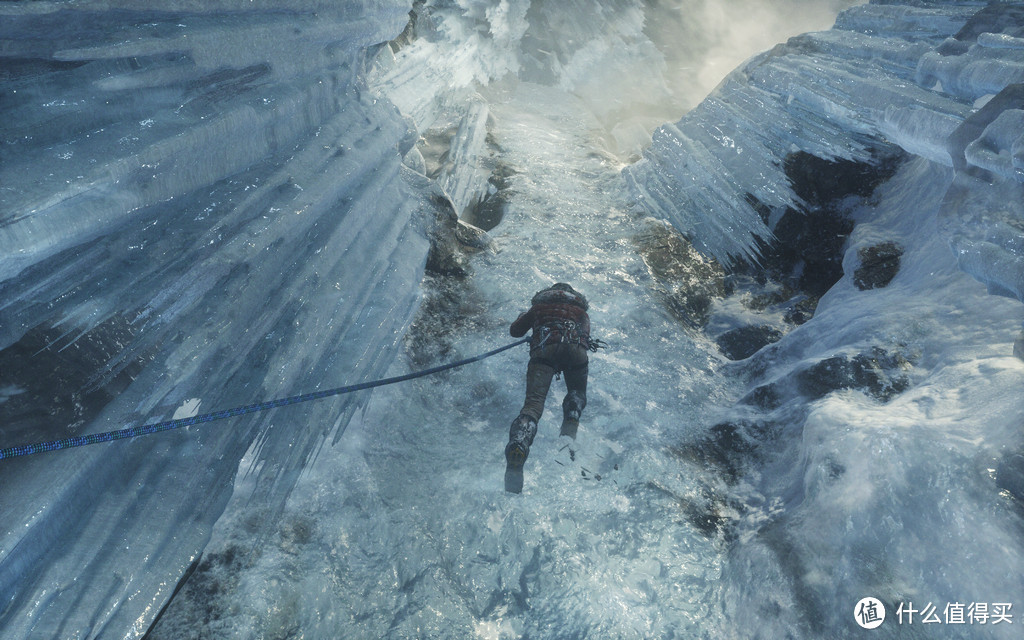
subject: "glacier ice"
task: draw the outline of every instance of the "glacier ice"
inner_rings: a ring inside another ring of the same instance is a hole
[[[540,284],[567,277],[594,291],[594,316],[616,348],[597,359],[585,478],[555,446],[537,461],[537,491],[510,505],[494,489],[506,406],[514,409],[521,361],[496,360],[446,378],[124,443],[0,465],[0,626],[9,637],[142,637],[191,567],[197,571],[166,617],[171,632],[248,636],[359,633],[555,637],[564,627],[604,635],[698,634],[731,638],[738,627],[806,638],[839,633],[850,623],[845,600],[870,587],[883,597],[1018,598],[1021,565],[1012,516],[986,489],[994,449],[1012,447],[1019,365],[1000,354],[1002,336],[1017,325],[1024,284],[1021,15],[1015,2],[875,2],[845,10],[831,30],[807,33],[750,59],[681,119],[671,110],[690,99],[697,76],[669,46],[691,5],[634,0],[362,2],[169,2],[155,10],[122,0],[104,3],[4,3],[0,8],[0,115],[0,407],[2,444],[96,431],[404,372],[403,346],[418,305],[431,226],[455,213],[467,219],[501,188],[506,215],[454,303],[467,317],[454,330],[461,351],[504,334],[503,318]],[[913,390],[883,407],[850,391],[779,409],[775,457],[739,486],[706,485],[678,454],[679,444],[721,416],[742,385],[702,343],[659,308],[648,271],[628,243],[647,215],[670,221],[720,262],[755,261],[781,211],[803,206],[783,167],[791,153],[869,163],[900,150],[913,158],[859,215],[852,246],[895,234],[908,251],[892,287],[854,298],[845,279],[823,298],[816,318],[755,359],[765,377],[780,381],[807,364],[879,343],[916,357]],[[737,539],[710,539],[691,524],[696,513],[710,532],[730,522]],[[1011,300],[992,301],[970,277]],[[199,623],[195,602],[220,617]],[[683,49],[708,42],[689,30]],[[36,378],[69,386],[41,389]]]
[[[211,409],[378,376],[391,364],[418,300],[427,236],[441,197],[464,209],[483,197],[487,178],[474,163],[482,156],[488,108],[465,104],[475,86],[519,70],[514,47],[525,36],[527,3],[436,3],[410,26],[408,3],[379,0],[339,4],[314,1],[288,3],[168,3],[155,10],[130,2],[8,4],[1,8],[4,65],[3,140],[0,150],[0,344],[10,353],[84,370],[86,393],[62,414],[77,432],[101,431],[166,417],[194,396]],[[68,465],[54,467],[45,460],[19,460],[6,464],[3,501],[8,528],[0,545],[0,592],[4,631],[14,636],[137,635],[143,633],[200,552],[229,495],[240,458],[249,449],[260,504],[281,505],[302,469],[332,433],[339,436],[366,394],[288,413],[237,420],[226,430],[197,430],[117,449],[69,451]],[[401,164],[417,165],[413,147],[420,131],[458,123],[454,159],[439,188]],[[3,428],[5,443],[59,436],[65,425],[24,416]],[[5,374],[5,408],[44,402],[45,390],[17,387],[19,368]],[[588,40],[610,23],[603,19],[590,24]],[[407,27],[415,32],[404,47],[400,35]],[[60,557],[46,552],[59,543]]]
[[[78,385],[100,388],[116,379],[123,389],[94,410],[80,411],[71,432],[97,432],[166,417],[197,393],[210,410],[376,376],[387,368],[415,308],[434,205],[429,191],[402,167],[396,151],[408,137],[407,123],[393,107],[359,88],[366,50],[400,32],[408,17],[404,3],[369,2],[336,8],[320,3],[233,12],[234,3],[167,6],[160,11],[51,4],[5,5],[2,32],[6,62],[0,175],[3,231],[0,235],[0,344],[9,348],[43,339],[40,353],[104,354]],[[340,432],[365,395],[279,415],[237,420],[225,429],[202,430],[117,448],[68,451],[65,459],[13,460],[3,466],[4,534],[0,547],[1,623],[8,637],[136,637],[143,633],[202,548],[231,491],[239,461],[251,444],[258,447],[256,475],[270,505],[283,499],[297,474],[332,432]],[[45,414],[5,423],[4,443],[61,437],[66,426],[46,421]],[[1,375],[16,382],[19,370],[9,368]],[[48,391],[71,396],[74,387]]]
[[[877,3],[853,8],[841,13],[833,30],[799,36],[753,59],[734,72],[703,103],[677,123],[663,127],[640,163],[626,170],[644,209],[669,220],[691,235],[696,243],[721,261],[756,260],[756,242],[771,237],[748,196],[769,207],[802,205],[789,192],[786,178],[778,168],[787,155],[798,149],[821,157],[870,161],[872,152],[891,144],[944,165],[956,163],[947,142],[974,111],[973,103],[982,96],[995,94],[1019,83],[1024,64],[1014,36],[971,29],[1001,11],[998,4],[982,12],[977,5],[950,3],[933,7],[912,7]],[[1012,163],[1011,147],[1019,136],[1013,114],[1008,114],[972,147],[972,158],[1001,178],[1021,180]],[[697,172],[710,170],[722,187],[693,201],[686,186],[708,179]],[[734,143],[707,140],[708,122],[729,132]],[[1019,23],[995,19],[999,28],[1016,33]]]
[[[629,214],[616,163],[587,132],[598,124],[579,101],[552,87],[526,83],[492,104],[493,136],[514,168],[508,214],[491,235],[494,250],[478,255],[472,284],[457,284],[458,317],[436,320],[463,324],[451,359],[508,334],[508,324],[538,288],[554,278],[568,279],[585,292],[595,292],[590,314],[601,336],[615,343],[614,351],[594,356],[587,428],[579,437],[575,461],[557,439],[559,411],[549,404],[532,454],[522,503],[504,496],[502,451],[509,425],[521,403],[521,379],[528,354],[519,350],[410,385],[384,388],[354,420],[339,446],[310,465],[279,521],[244,571],[234,571],[228,559],[245,549],[246,487],[240,488],[228,513],[236,522],[219,522],[207,564],[153,630],[156,638],[180,637],[195,627],[194,619],[208,606],[213,612],[209,627],[248,637],[296,627],[313,636],[472,637],[497,633],[563,638],[568,628],[614,638],[699,630],[687,615],[703,617],[713,606],[709,597],[719,560],[705,552],[710,542],[667,517],[686,493],[686,478],[674,470],[672,455],[658,446],[677,422],[695,420],[724,387],[701,346],[685,337],[685,327],[635,294],[652,278],[627,239],[642,224]],[[655,340],[671,341],[679,347],[654,360],[647,354],[653,342],[636,334],[640,327]],[[432,339],[429,318],[410,335],[418,342]],[[224,580],[238,580],[237,592],[224,593],[215,587]],[[304,545],[295,542],[297,528],[308,531]],[[566,261],[568,250],[580,256]]]

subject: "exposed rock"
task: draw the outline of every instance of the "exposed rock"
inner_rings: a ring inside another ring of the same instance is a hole
[[[813,317],[819,299],[805,296],[798,296],[788,309],[785,312],[784,317],[785,321],[795,325],[802,325]]]
[[[894,242],[885,242],[874,246],[858,249],[858,255],[861,265],[854,271],[854,283],[861,291],[865,290],[886,287],[898,273],[900,266],[900,259],[903,253],[903,248]]]
[[[465,277],[470,272],[466,254],[472,251],[487,248],[490,242],[486,232],[458,219],[450,202],[444,197],[435,194],[433,201],[437,209],[436,219],[427,232],[431,244],[426,263],[427,274],[454,277]]]
[[[491,246],[491,241],[486,231],[464,221],[458,219],[455,229],[455,236],[462,250],[467,251],[487,249]]]
[[[900,356],[875,347],[870,354],[859,354],[851,358],[844,356],[837,356],[825,359],[799,372],[796,376],[797,386],[800,392],[811,399],[818,399],[836,390],[845,389],[862,389],[877,399],[886,401],[905,390],[909,385],[909,379],[899,371],[910,363]]]
[[[435,192],[431,199],[431,210],[424,213],[426,220],[426,233],[430,243],[422,286],[424,298],[405,337],[406,346],[413,364],[426,366],[454,356],[453,337],[488,314],[487,310],[467,277],[470,273],[469,255],[490,246],[490,239],[485,231],[457,219],[453,206],[440,189],[433,187]]]
[[[724,422],[712,426],[704,437],[685,448],[685,455],[705,467],[711,467],[720,472],[730,484],[735,483],[739,476],[744,460],[754,455],[756,447],[745,435],[745,425],[732,422]]]
[[[698,503],[692,500],[679,503],[687,520],[706,538],[712,538],[721,531],[725,521],[714,502]]]
[[[843,246],[853,229],[853,222],[839,212],[824,208],[812,214],[806,214],[790,209],[780,219],[774,230],[779,242],[773,256],[773,262],[785,282],[816,297],[820,297],[842,277],[842,260]]]
[[[725,273],[719,263],[700,254],[682,234],[667,224],[651,221],[645,230],[632,239],[660,287],[663,300],[668,309],[677,317],[694,327],[700,327],[707,323],[714,298],[725,294]]]
[[[732,360],[742,360],[751,356],[765,346],[781,339],[784,333],[777,328],[768,324],[750,325],[734,329],[723,334],[716,339],[717,344],[724,355]]]
[[[774,289],[769,289],[769,283],[766,281],[760,285],[765,289],[762,292],[752,295],[747,299],[743,300],[743,305],[752,311],[761,312],[781,304],[785,303],[793,298],[797,292],[790,288],[785,286],[780,286]]]
[[[772,449],[764,446],[780,437],[780,426],[772,422],[737,420],[715,424],[695,440],[683,443],[669,449],[670,453],[696,466],[709,475],[700,482],[708,482],[705,486],[705,499],[698,502],[687,501],[683,507],[696,507],[694,511],[684,508],[688,516],[701,514],[718,513],[724,508],[734,512],[742,510],[742,506],[720,493],[721,481],[730,486],[736,485],[745,474],[745,470],[763,462],[772,455]],[[720,521],[710,518],[698,518],[704,524],[716,523],[716,528]]]
[[[442,191],[434,186],[435,192],[431,199],[432,209],[423,214],[427,220],[426,233],[430,243],[422,286],[424,298],[405,337],[406,347],[413,363],[424,367],[455,356],[452,337],[489,315],[476,290],[471,287],[469,255],[490,245],[490,239],[484,231],[457,219],[454,208]]]
[[[645,487],[675,502],[686,521],[705,537],[710,539],[722,534],[727,541],[736,535],[729,525],[735,521],[735,516],[744,510],[743,504],[707,484],[703,484],[698,491],[682,494],[656,481],[649,481]]]
[[[1004,456],[997,465],[996,474],[996,482],[999,489],[1007,492],[1016,500],[1024,504],[1024,453],[1019,452],[1011,455]]]
[[[759,251],[763,258],[759,268],[766,277],[805,295],[803,308],[792,316],[802,322],[814,314],[811,305],[843,276],[842,263],[844,246],[854,226],[850,213],[854,206],[871,195],[876,187],[894,174],[904,156],[899,150],[883,149],[876,163],[862,163],[845,160],[829,161],[804,152],[791,153],[785,160],[784,167],[795,194],[804,202],[803,210],[773,211],[750,196],[748,200],[760,211],[762,218],[773,232],[774,243],[761,245]]]
[[[510,187],[511,183],[511,177],[516,174],[515,170],[498,159],[488,179],[488,190],[479,202],[464,213],[465,219],[476,227],[488,231],[497,226],[503,218],[507,204],[513,192]]]
[[[0,351],[0,432],[8,443],[73,436],[119,393],[125,389],[142,369],[149,354],[145,352],[131,358],[122,358],[123,353],[130,352],[137,335],[130,319],[120,316],[114,316],[84,333],[69,338],[67,328],[42,325],[29,330],[15,343]]]
[[[999,2],[1000,3],[990,3],[973,14],[954,37],[955,40],[964,43],[973,43],[977,41],[979,35],[986,33],[1008,33],[1020,37],[1024,30],[1024,7],[1016,4]]]
[[[784,397],[780,390],[780,385],[774,382],[758,386],[743,397],[740,401],[743,404],[755,406],[763,410],[769,411],[779,407],[783,403]]]
[[[802,204],[801,208],[770,208],[748,193],[747,200],[759,213],[764,223],[773,231],[773,241],[759,244],[760,261],[756,264],[740,264],[731,269],[723,289],[731,296],[748,279],[761,290],[753,295],[746,291],[741,302],[748,310],[765,315],[766,321],[722,334],[716,341],[724,354],[731,359],[742,360],[781,338],[786,330],[778,328],[778,314],[788,325],[802,325],[813,317],[820,299],[843,275],[842,263],[846,243],[854,227],[852,213],[863,200],[870,197],[876,187],[894,174],[906,154],[895,148],[879,147],[876,161],[867,163],[844,160],[826,160],[804,152],[795,152],[786,157],[784,167],[794,192]],[[883,286],[890,281],[894,262],[898,271],[900,249],[893,243],[885,243],[864,254],[862,280],[866,286]],[[762,391],[755,395],[757,404],[773,405],[779,394]]]
[[[425,4],[425,0],[415,0],[409,14],[409,21],[398,37],[388,43],[393,53],[396,53],[413,42],[418,38],[417,27],[417,23]]]
[[[1021,331],[1015,341],[1013,347],[1013,355],[1019,359],[1024,360],[1024,331]]]
[[[463,356],[456,351],[455,344],[456,338],[473,326],[478,326],[482,323],[494,324],[497,331],[502,320],[494,318],[479,294],[471,285],[471,279],[433,275],[427,273],[422,284],[424,298],[405,338],[406,349],[413,364],[422,368]]]
[[[203,554],[192,563],[176,587],[172,607],[187,610],[187,615],[177,615],[207,625],[215,623],[225,616],[226,608],[221,606],[219,601],[237,589],[244,571],[252,568],[261,552],[257,544],[251,549],[245,549],[232,542],[221,552]],[[182,630],[174,628],[175,624],[164,617],[166,609],[157,616],[150,628],[150,633],[155,633],[156,637],[173,637]]]
[[[797,394],[811,400],[819,399],[834,391],[845,389],[858,389],[885,403],[909,387],[910,381],[903,371],[911,365],[904,357],[875,346],[871,351],[850,357],[843,355],[830,357],[798,370],[786,377],[757,387],[746,395],[740,402],[767,410],[775,409],[788,399]]]

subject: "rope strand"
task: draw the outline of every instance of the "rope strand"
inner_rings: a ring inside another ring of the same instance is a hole
[[[189,417],[111,431],[0,449],[0,459],[11,458],[117,440],[195,425],[267,410],[391,384],[429,375],[475,362],[492,356],[526,342],[530,339],[524,338],[510,344],[473,357],[415,372],[398,376],[315,392]]]

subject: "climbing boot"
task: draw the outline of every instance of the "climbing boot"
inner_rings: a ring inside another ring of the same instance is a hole
[[[567,436],[573,439],[576,438],[579,422],[577,418],[565,417],[561,425],[560,436]]]
[[[570,391],[563,401],[563,421],[561,426],[560,435],[564,436],[568,436],[575,439],[579,424],[579,419],[586,402],[586,398],[576,391]]]
[[[520,442],[510,442],[505,449],[505,455],[508,466],[514,468],[522,468],[529,454],[529,447]]]
[[[536,421],[525,415],[521,415],[511,424],[509,442],[504,450],[507,463],[505,477],[505,490],[514,493],[521,493],[523,484],[523,467],[529,454],[530,446],[536,434],[537,428]]]
[[[512,493],[521,493],[524,482],[523,466],[528,455],[529,449],[520,443],[510,443],[505,447],[505,454],[507,463],[504,480],[506,491]]]

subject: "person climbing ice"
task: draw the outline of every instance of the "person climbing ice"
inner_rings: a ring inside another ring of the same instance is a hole
[[[534,439],[552,379],[557,374],[564,374],[567,392],[562,403],[563,415],[560,435],[575,439],[581,414],[586,405],[589,360],[588,353],[604,346],[603,342],[591,338],[587,299],[567,283],[556,283],[533,296],[530,309],[520,315],[511,325],[510,332],[513,337],[522,337],[531,329],[530,358],[527,368],[525,401],[519,415],[512,423],[505,452],[507,464],[505,479],[506,491],[520,494],[523,484],[523,468]]]

